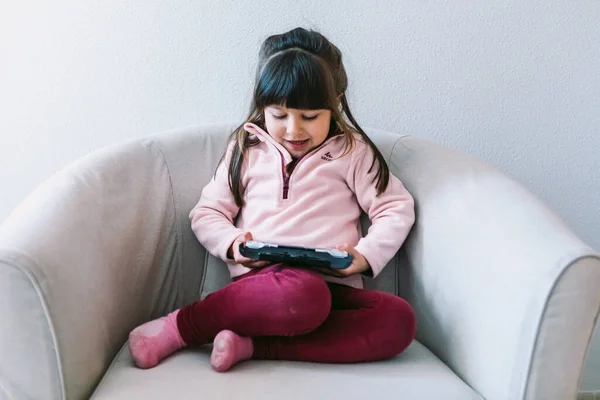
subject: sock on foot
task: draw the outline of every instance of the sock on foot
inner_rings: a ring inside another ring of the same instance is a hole
[[[177,326],[177,316],[179,309],[166,316],[146,323],[138,327],[131,332],[129,336],[129,349],[136,365],[140,368],[146,369],[154,367],[163,359],[186,345],[180,335]]]
[[[252,339],[248,337],[242,337],[229,330],[224,330],[219,333],[216,336],[213,343],[213,348],[211,356],[211,364],[214,370],[218,372],[224,372],[228,370],[233,366],[241,361],[251,358],[253,351],[253,346]]]

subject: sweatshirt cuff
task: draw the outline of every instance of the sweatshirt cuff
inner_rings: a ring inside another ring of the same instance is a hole
[[[233,262],[233,259],[228,258],[227,254],[229,249],[237,237],[238,237],[246,232],[240,229],[235,228],[235,229],[231,231],[231,234],[226,235],[221,244],[218,254],[221,259],[226,262]]]
[[[381,259],[378,253],[377,249],[372,249],[366,242],[364,238],[360,238],[359,242],[354,248],[365,257],[370,266],[370,270],[368,270],[361,274],[362,275],[369,278],[374,278],[378,276],[386,265]]]

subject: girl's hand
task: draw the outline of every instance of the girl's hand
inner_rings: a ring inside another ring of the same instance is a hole
[[[248,268],[261,268],[266,266],[271,263],[268,261],[258,261],[245,257],[240,254],[239,248],[241,244],[253,239],[251,232],[246,232],[236,238],[231,246],[228,251],[228,257],[233,258],[235,262],[244,266]]]
[[[353,257],[353,261],[351,265],[344,269],[322,268],[314,268],[324,274],[332,276],[337,277],[343,278],[362,273],[369,270],[370,266],[368,262],[365,257],[352,246],[346,244],[335,247],[339,250],[346,251]]]

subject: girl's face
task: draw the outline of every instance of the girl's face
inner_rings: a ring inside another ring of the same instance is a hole
[[[265,107],[264,111],[266,127],[267,132],[278,142],[285,147],[293,158],[299,158],[324,142],[328,135],[330,126],[331,111],[327,109],[315,110],[302,110],[282,107],[282,106],[272,105]]]

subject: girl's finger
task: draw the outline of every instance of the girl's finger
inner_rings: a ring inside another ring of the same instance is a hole
[[[347,277],[353,275],[357,273],[357,268],[355,264],[353,262],[348,268],[342,269],[341,268],[340,273]]]
[[[339,250],[342,250],[347,252],[355,258],[356,257],[361,254],[354,248],[354,247],[347,244],[342,245],[337,246],[338,251]]]
[[[249,261],[241,263],[244,267],[249,268],[253,268],[251,269],[257,268],[261,268],[271,264],[267,261],[262,260],[264,261],[249,260]]]
[[[234,258],[234,260],[236,263],[245,265],[246,264],[251,264],[257,261],[255,260],[238,255],[238,256]]]
[[[250,268],[261,268],[267,266],[271,262],[267,261],[254,261],[246,265]]]

